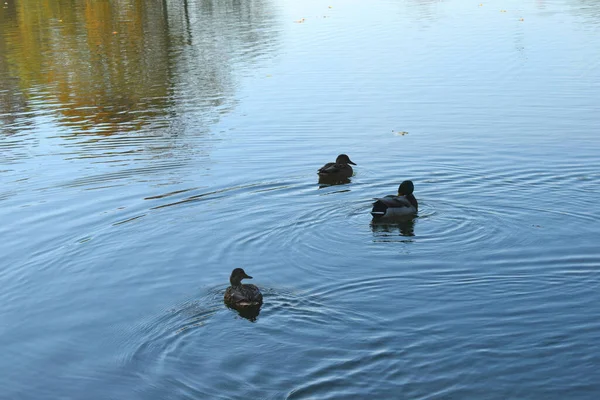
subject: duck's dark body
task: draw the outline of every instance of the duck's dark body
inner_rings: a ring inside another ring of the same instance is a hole
[[[373,204],[373,208],[371,213],[375,218],[388,217],[397,217],[415,215],[418,211],[418,206],[416,200],[413,195],[406,196],[394,196],[390,195],[376,200]],[[412,199],[407,198],[411,196]]]
[[[418,211],[418,203],[413,194],[414,186],[411,181],[405,181],[400,185],[398,196],[390,195],[377,199],[373,204],[373,208],[371,212],[374,218],[382,218],[415,216]]]
[[[318,175],[322,177],[331,177],[348,178],[353,175],[353,170],[351,166],[347,164],[340,164],[334,162],[328,163],[318,170]]]
[[[389,195],[376,200],[387,207],[414,207],[415,210],[418,211],[418,203],[416,199],[413,194],[407,194],[409,195],[397,196]]]
[[[258,287],[252,284],[241,284],[238,286],[231,286],[226,289],[224,297],[224,301],[229,307],[237,309],[252,307],[260,307],[263,302],[263,297]]]

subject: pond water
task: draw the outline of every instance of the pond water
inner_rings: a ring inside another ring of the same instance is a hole
[[[5,399],[228,399],[469,398],[588,399],[600,396],[600,209],[598,190],[600,179],[600,2],[581,0],[493,1],[429,0],[337,1],[204,0],[89,2],[58,0],[6,0],[0,8],[0,386]],[[222,299],[232,268],[243,266],[263,292],[265,303],[253,322],[224,307]],[[414,180],[419,217],[409,222],[371,223],[372,198],[394,193],[403,179]],[[332,186],[318,185],[317,168],[346,152],[357,165],[351,183]]]

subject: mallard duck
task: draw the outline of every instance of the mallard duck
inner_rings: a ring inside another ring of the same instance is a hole
[[[258,287],[252,284],[241,284],[242,279],[252,279],[252,277],[246,274],[242,268],[236,268],[231,272],[230,281],[231,286],[226,289],[224,296],[224,301],[228,306],[237,310],[243,310],[251,308],[257,308],[261,306],[263,302],[263,297]]]
[[[337,157],[335,162],[331,162],[326,164],[318,170],[318,174],[320,178],[325,178],[335,180],[343,180],[348,178],[353,175],[353,168],[349,165],[357,165],[345,154],[341,154]]]
[[[400,217],[415,216],[418,211],[418,203],[413,194],[414,189],[414,185],[412,181],[408,180],[401,183],[398,190],[398,195],[389,195],[378,199],[373,203],[373,207],[371,213],[374,218],[393,217]]]

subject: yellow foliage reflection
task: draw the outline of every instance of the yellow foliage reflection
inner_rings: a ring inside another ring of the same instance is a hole
[[[233,56],[223,57],[219,49],[235,50],[236,43],[248,37],[240,29],[250,32],[256,23],[266,17],[260,1],[241,3],[233,0],[220,3],[217,10],[212,1],[198,0],[191,5],[185,0],[170,2],[163,0],[76,1],[70,0],[16,0],[4,5],[0,11],[0,118],[5,120],[36,107],[57,110],[60,124],[71,126],[75,132],[90,131],[95,133],[110,134],[118,130],[135,130],[150,121],[169,114],[174,105],[173,92],[176,85],[190,87],[179,82],[187,78],[175,75],[183,46],[195,45],[194,53],[199,55],[190,83],[202,84],[197,103],[221,104],[224,93],[231,93],[231,67],[225,64]],[[210,19],[199,28],[190,25],[190,12],[195,16],[210,13]],[[255,34],[252,38],[253,43],[269,43]],[[239,28],[239,16],[247,20],[246,28]],[[215,45],[217,39],[221,40],[220,46]],[[192,42],[195,33],[198,38]]]

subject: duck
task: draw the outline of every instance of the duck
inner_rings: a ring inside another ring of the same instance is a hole
[[[418,211],[418,203],[413,194],[414,188],[413,182],[409,180],[405,180],[399,186],[397,195],[389,195],[382,198],[375,199],[371,213],[374,218],[378,219],[382,218],[403,217],[415,217]]]
[[[253,279],[241,268],[235,268],[230,275],[230,285],[226,290],[224,296],[224,301],[226,305],[238,311],[255,308],[259,308],[263,302],[263,297],[258,287],[252,284],[243,284],[240,282],[244,279]]]
[[[345,180],[353,175],[353,168],[349,165],[357,165],[351,161],[348,155],[344,154],[337,155],[336,162],[331,162],[326,164],[317,171],[320,178],[323,178],[335,180]]]

